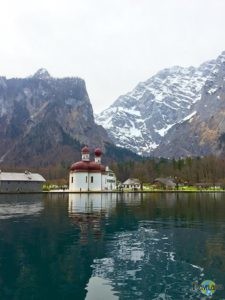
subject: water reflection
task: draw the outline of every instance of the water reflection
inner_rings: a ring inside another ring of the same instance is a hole
[[[116,295],[114,290],[113,289],[109,280],[104,279],[101,277],[92,276],[89,281],[86,290],[87,288],[87,294],[85,300],[118,300],[119,298],[120,297]],[[101,290],[101,294],[100,292]]]
[[[25,216],[38,214],[43,210],[42,195],[38,194],[33,194],[35,195],[0,195],[0,219],[5,219],[16,218]]]
[[[72,223],[79,227],[80,231],[80,244],[88,244],[88,236],[93,236],[94,239],[98,239],[102,238],[103,232],[103,227],[102,223],[106,217],[107,212],[110,208],[110,200],[105,197],[104,199],[101,194],[69,194],[69,203],[68,207],[69,215],[72,221]]]
[[[5,205],[10,209],[17,206],[23,208],[16,217],[14,213],[7,213],[14,218],[0,218],[0,298],[9,300],[20,299],[78,299],[96,300],[108,299],[200,299],[201,295],[198,291],[192,291],[192,282],[210,279],[219,284],[225,284],[225,194],[157,194],[58,194],[46,195],[39,198],[23,195],[21,199],[14,195],[7,199],[0,197],[0,206]],[[216,291],[215,296],[221,299],[225,296],[225,291]],[[42,209],[34,211],[34,206]],[[2,209],[2,216],[6,215]]]
[[[123,209],[128,213],[126,217],[127,221],[138,216],[138,226],[136,230],[120,232],[120,228],[118,227],[119,232],[115,233],[113,240],[107,242],[105,258],[94,258],[92,276],[87,287],[88,291],[87,299],[101,299],[101,290],[105,287],[99,288],[101,282],[108,285],[108,296],[117,299],[118,295],[123,299],[195,299],[200,296],[200,292],[192,289],[192,282],[196,281],[200,283],[205,277],[213,278],[217,282],[223,282],[224,278],[225,249],[224,223],[219,222],[224,213],[220,211],[224,204],[221,195],[207,194],[202,197],[201,195],[179,194],[172,193],[168,194],[140,195],[135,202],[133,195],[117,195],[114,204],[108,210],[113,216],[113,209],[120,216]],[[91,211],[90,207],[101,207],[103,206],[91,204],[86,211]],[[95,285],[94,279],[98,279],[98,284]],[[104,211],[108,209],[104,205]],[[217,223],[211,223],[214,219]],[[153,219],[149,221],[143,219]],[[220,233],[218,237],[217,229]]]
[[[137,231],[128,231],[116,234],[113,241],[108,244],[106,258],[95,259],[92,266],[93,270],[92,276],[102,278],[110,283],[113,289],[124,299],[196,299],[196,294],[191,291],[191,282],[195,280],[201,280],[204,275],[202,266],[194,265],[180,256],[179,251],[180,245],[176,243],[175,234],[169,230],[168,231],[156,230],[150,222],[140,222]]]
[[[110,194],[112,193],[109,194],[69,194],[69,205],[68,209],[70,216],[71,216],[78,213],[89,213],[100,212],[104,211],[106,214],[116,206],[117,200],[116,194]]]

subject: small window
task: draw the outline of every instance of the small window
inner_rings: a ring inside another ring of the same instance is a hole
[[[71,177],[71,183],[73,183],[73,177]]]
[[[86,177],[86,184],[87,182],[87,175]]]
[[[93,176],[91,176],[91,183],[93,183]]]

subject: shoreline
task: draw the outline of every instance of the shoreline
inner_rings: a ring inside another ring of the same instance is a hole
[[[88,191],[80,192],[62,191],[46,191],[42,193],[56,193],[75,194],[104,194],[111,193],[126,194],[131,193],[135,194],[144,193],[225,193],[225,190],[206,191],[202,190],[191,191],[187,191],[177,190],[179,191],[173,190],[159,190],[155,191]]]
[[[12,195],[31,194],[142,194],[161,193],[225,193],[225,190],[186,190],[188,191],[180,190],[160,190],[148,191],[144,190],[134,191],[86,191],[80,192],[76,191],[72,192],[71,191],[55,190],[49,190],[51,191],[31,192],[0,192],[0,195]]]

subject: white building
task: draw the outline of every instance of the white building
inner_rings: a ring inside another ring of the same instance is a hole
[[[97,147],[94,152],[95,156],[95,160],[90,162],[90,154],[89,150],[86,145],[81,152],[82,156],[82,160],[73,164],[72,165],[70,170],[69,181],[69,192],[77,192],[100,191],[111,191],[116,189],[116,178],[114,172],[109,169],[108,167],[101,164],[101,159],[102,151]]]
[[[35,173],[31,173],[28,171],[23,172],[25,173],[4,172],[0,172],[0,193],[10,193],[37,192],[42,192],[42,187],[45,180],[40,174]]]
[[[130,189],[139,189],[141,188],[141,184],[139,179],[135,178],[130,178],[128,179],[124,182],[123,183],[122,187]]]

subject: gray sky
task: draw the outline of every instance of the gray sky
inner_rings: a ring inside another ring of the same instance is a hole
[[[62,0],[0,0],[0,37],[1,41],[0,54],[0,74],[7,77],[25,77],[34,73],[43,66],[55,77],[78,76],[85,79],[89,95],[95,112],[99,112],[109,106],[119,95],[129,92],[139,81],[144,81],[161,69],[174,65],[188,66],[192,65],[196,66],[204,61],[217,57],[225,48],[225,0]]]

